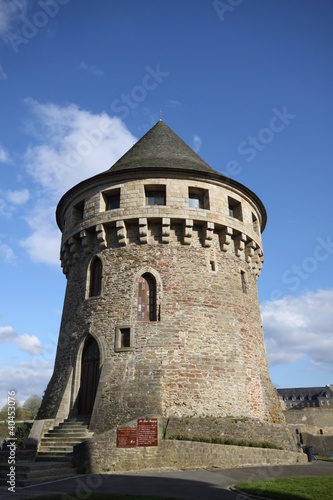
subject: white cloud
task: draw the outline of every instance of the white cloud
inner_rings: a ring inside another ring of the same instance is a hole
[[[3,80],[7,79],[7,75],[4,70],[1,64],[0,66],[0,80]]]
[[[10,326],[2,326],[4,327],[0,327],[0,343],[5,343],[12,342],[14,339],[16,334],[15,333],[14,329]]]
[[[59,260],[61,235],[55,221],[55,206],[48,203],[48,200],[38,202],[26,218],[28,224],[32,231],[31,235],[20,243],[22,247],[26,249],[31,259],[35,262],[41,262],[47,264],[60,266]]]
[[[15,341],[21,351],[27,352],[32,355],[37,356],[42,355],[43,353],[43,348],[41,343],[39,339],[35,336],[31,336],[27,334],[25,334],[18,336],[15,340]]]
[[[193,149],[198,153],[200,149],[202,144],[202,140],[201,139],[198,135],[194,135],[193,140]]]
[[[22,16],[26,15],[28,4],[28,0],[0,0],[0,35],[6,40],[6,35],[10,30],[14,29],[15,24],[22,19]]]
[[[288,296],[276,301],[267,302],[262,305],[261,310],[268,361],[270,366],[293,363],[302,360],[309,360],[309,363],[322,367],[327,366],[333,367],[333,289],[308,292],[301,296],[297,297]]]
[[[117,117],[111,117],[106,113],[96,114],[80,109],[75,105],[60,106],[53,104],[41,104],[34,100],[28,98],[26,102],[30,109],[32,118],[30,125],[34,140],[25,153],[25,167],[34,180],[37,187],[42,189],[41,195],[32,212],[27,215],[26,220],[32,232],[21,244],[28,252],[31,258],[35,261],[59,266],[60,234],[55,222],[55,209],[60,197],[69,189],[81,181],[108,169],[136,142],[136,138],[129,132],[121,120]]]
[[[136,139],[118,117],[110,117],[104,112],[100,114],[93,114],[88,111],[82,110],[73,104],[64,107],[51,104],[41,104],[31,99],[25,100],[29,106],[33,116],[35,130],[39,131],[40,140],[41,144],[29,146],[25,156],[27,170],[37,183],[50,192],[54,194],[57,198],[74,185],[81,181],[107,169],[135,143]]]
[[[15,343],[21,351],[26,352],[34,356],[40,356],[44,354],[44,349],[39,339],[35,336],[26,334],[20,335],[16,333],[12,326],[7,325],[7,326],[0,327],[0,344],[9,343]]]
[[[177,108],[182,106],[182,103],[180,101],[176,100],[168,100],[166,104],[167,107],[172,108]]]
[[[87,71],[99,77],[103,76],[104,74],[104,72],[95,66],[93,65],[89,65],[84,61],[83,60],[80,64],[79,68],[85,71]]]
[[[9,163],[9,161],[10,161],[8,152],[0,145],[0,163]]]
[[[0,395],[4,397],[0,401],[0,408],[4,406],[7,402],[7,394],[9,390],[15,390],[16,394],[16,399],[21,405],[31,395],[36,394],[42,397],[44,391],[52,375],[53,369],[53,363],[46,361],[31,361],[29,362],[22,362],[6,366],[4,364],[0,364]]]
[[[13,251],[8,245],[1,242],[0,243],[0,257],[2,257],[6,263],[10,264],[14,264],[17,262],[17,258],[14,253]],[[1,208],[0,211],[1,213]]]
[[[28,189],[24,188],[26,189],[13,191],[7,191],[6,196],[7,200],[11,203],[15,204],[16,205],[21,205],[25,203],[29,200],[30,196]]]

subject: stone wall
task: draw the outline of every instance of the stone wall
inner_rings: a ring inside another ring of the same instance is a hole
[[[290,433],[294,440],[304,446],[312,446],[314,454],[329,456],[333,456],[333,408],[319,408],[308,408],[284,411],[284,414]]]
[[[305,454],[294,451],[254,448],[238,446],[213,444],[185,441],[161,440],[158,447],[116,448],[116,429],[86,441],[75,447],[73,462],[79,473],[108,473],[113,472],[156,469],[161,470],[198,469],[223,468],[253,466],[303,464],[309,460]]]
[[[258,420],[244,417],[230,417],[220,418],[216,417],[194,418],[185,417],[179,418],[163,419],[166,439],[178,438],[192,440],[217,439],[221,441],[228,440],[231,442],[269,443],[279,448],[289,449],[295,452],[296,448],[296,440],[286,432],[286,426],[285,422],[275,423],[262,422]]]
[[[284,411],[284,415],[287,423],[292,433],[295,434],[297,428],[299,432],[306,432],[315,435],[320,435],[320,430],[322,430],[324,435],[329,435],[333,436],[333,409],[322,408],[308,408]]]

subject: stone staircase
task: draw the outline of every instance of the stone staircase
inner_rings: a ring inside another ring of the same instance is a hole
[[[66,478],[71,477],[76,475],[76,470],[71,463],[73,447],[83,441],[92,437],[93,433],[88,431],[89,419],[79,418],[69,418],[59,425],[45,434],[41,440],[36,457],[34,462],[24,461],[18,461],[15,465],[15,482],[17,487],[23,487],[40,484]],[[9,468],[8,464],[4,463],[0,465],[0,486],[7,486]],[[0,490],[0,499],[1,497],[1,488]]]
[[[58,460],[63,461],[64,457],[68,457],[73,451],[73,447],[83,441],[92,437],[93,433],[88,431],[89,419],[87,418],[69,418],[56,427],[45,434],[41,440],[39,445],[37,454],[36,461],[56,461]]]
[[[20,488],[40,484],[71,477],[76,475],[76,469],[72,467],[71,460],[67,460],[63,459],[63,461],[49,462],[51,461],[43,462],[17,462],[15,465],[15,487]],[[7,486],[6,491],[9,485],[7,483],[8,478],[7,475],[9,471],[7,464],[0,464],[0,486]],[[0,499],[1,497],[1,489],[0,487]]]

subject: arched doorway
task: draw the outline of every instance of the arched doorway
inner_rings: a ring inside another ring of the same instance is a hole
[[[78,415],[91,415],[96,395],[99,379],[99,372],[100,356],[98,344],[92,336],[89,336],[85,343],[82,355],[81,368],[81,375],[78,406]]]

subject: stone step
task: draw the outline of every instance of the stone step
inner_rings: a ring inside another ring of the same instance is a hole
[[[41,446],[39,449],[38,454],[46,452],[63,452],[64,454],[71,453],[73,450],[73,446],[59,445],[49,445],[48,444]]]
[[[40,446],[50,443],[55,444],[61,443],[61,445],[64,441],[66,444],[70,444],[74,445],[80,442],[83,440],[89,439],[89,437],[88,436],[80,437],[70,437],[66,436],[63,438],[59,438],[59,439],[55,436],[51,436],[47,438],[43,438],[40,442]]]
[[[89,432],[74,432],[68,431],[70,432],[66,432],[62,431],[64,432],[51,432],[45,433],[42,439],[49,438],[65,439],[70,438],[74,438],[72,439],[79,438],[89,438],[93,436],[93,433]]]
[[[57,452],[53,451],[55,452],[42,452],[38,454],[35,460],[35,462],[48,462],[52,461],[57,462],[62,462],[66,460],[70,463],[71,463],[72,455],[70,454],[65,454],[62,452]]]
[[[42,462],[38,463],[34,462],[17,462],[15,472],[15,481],[17,487],[24,487],[70,477],[76,475],[76,469],[73,468],[70,461],[59,461],[53,462],[50,461],[46,462]],[[7,486],[8,464],[7,467],[3,464],[0,470],[0,486]]]
[[[82,419],[76,418],[74,419],[68,419],[53,429],[45,433],[39,444],[39,448],[37,454],[36,461],[48,460],[59,460],[63,457],[73,452],[73,447],[78,444],[92,437],[93,433],[88,431],[89,419]]]

